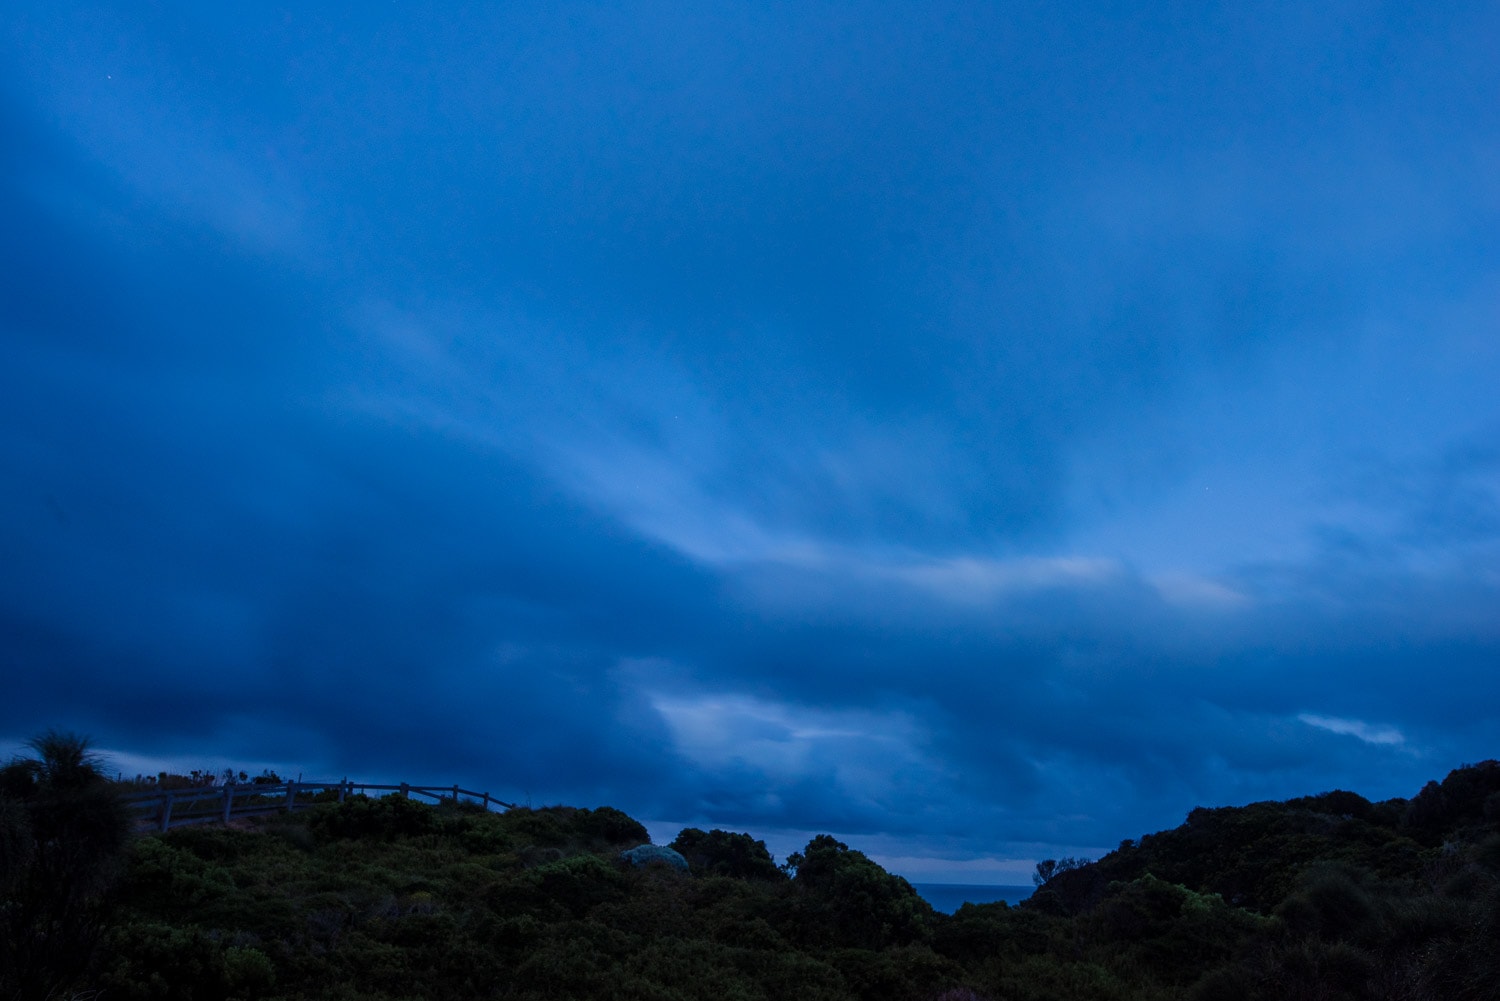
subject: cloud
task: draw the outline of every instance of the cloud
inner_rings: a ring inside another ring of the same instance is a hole
[[[1228,610],[1240,608],[1251,600],[1246,594],[1224,583],[1188,573],[1164,573],[1150,576],[1149,580],[1166,601],[1179,605],[1204,608],[1216,608]]]
[[[936,763],[925,759],[920,746],[927,741],[919,725],[905,712],[852,708],[827,709],[800,706],[734,693],[703,694],[694,696],[657,692],[647,697],[666,723],[678,753],[705,771],[755,772],[763,777],[762,784],[771,789],[793,786],[809,780],[824,781],[830,797],[875,800],[910,797],[911,788],[892,789],[893,781],[905,787],[917,781],[929,781],[938,770]]]
[[[1358,720],[1341,718],[1301,712],[1296,718],[1309,726],[1337,734],[1352,736],[1368,744],[1388,746],[1398,746],[1406,743],[1406,738],[1399,729],[1393,726],[1373,724]]]
[[[911,19],[906,14],[608,12],[565,18],[518,9],[429,19],[403,5],[361,22],[37,11],[0,86],[0,214],[16,223],[0,232],[1,671],[18,682],[0,709],[0,738],[72,725],[143,761],[288,762],[311,775],[475,782],[506,798],[590,803],[798,838],[824,828],[896,860],[971,860],[980,872],[1044,854],[1076,854],[1179,821],[1191,807],[1343,788],[1408,796],[1443,766],[1491,754],[1497,695],[1494,275],[1489,119],[1423,110],[1473,106],[1486,89],[1420,60],[1405,39],[1437,37],[1489,67],[1468,13],[1433,14],[1432,35],[1372,26],[1410,90],[1364,86],[1335,22],[1119,24],[1112,13]],[[1415,170],[1392,136],[1434,135]]]
[[[1087,587],[1118,577],[1123,569],[1112,559],[1075,557],[1026,558],[1000,560],[964,557],[925,561],[887,571],[894,579],[934,593],[949,601],[964,603],[984,603],[1004,594],[1061,588]]]

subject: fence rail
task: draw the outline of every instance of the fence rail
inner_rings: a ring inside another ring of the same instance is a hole
[[[273,784],[239,783],[165,790],[152,790],[124,794],[120,799],[141,819],[155,822],[157,830],[164,831],[172,827],[213,822],[226,823],[233,818],[291,811],[327,801],[344,802],[349,796],[374,791],[393,792],[409,798],[413,795],[424,796],[439,802],[458,802],[462,799],[479,804],[488,812],[492,806],[507,810],[515,806],[488,793],[468,790],[457,785],[445,786],[357,783],[346,779],[338,782],[291,781]],[[320,794],[336,792],[335,801]]]

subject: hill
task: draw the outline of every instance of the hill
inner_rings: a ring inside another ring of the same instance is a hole
[[[740,832],[684,830],[672,845],[682,858],[634,865],[623,852],[649,841],[642,825],[616,809],[556,807],[489,813],[457,803],[429,806],[397,796],[352,799],[258,821],[252,828],[190,827],[133,839],[107,902],[99,962],[76,970],[73,987],[101,990],[107,999],[511,998],[682,1001],[689,999],[930,999],[936,1001],[1079,999],[1490,999],[1500,995],[1500,763],[1462,767],[1408,799],[1374,803],[1347,791],[1233,808],[1194,810],[1182,826],[1127,842],[1095,863],[1047,868],[1050,877],[1024,905],[967,905],[951,916],[936,913],[901,879],[832,837],[820,836],[778,868],[762,843]]]

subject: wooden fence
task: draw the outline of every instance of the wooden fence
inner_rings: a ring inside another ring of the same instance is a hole
[[[157,830],[164,831],[172,827],[202,823],[226,823],[233,818],[296,810],[321,802],[342,802],[349,796],[373,791],[398,793],[404,797],[423,796],[439,802],[458,802],[462,799],[479,804],[488,812],[492,806],[510,810],[515,804],[505,802],[486,792],[474,792],[457,786],[421,786],[403,783],[393,785],[350,782],[346,779],[338,782],[228,783],[222,785],[136,792],[123,795],[122,799],[139,818],[154,823]]]

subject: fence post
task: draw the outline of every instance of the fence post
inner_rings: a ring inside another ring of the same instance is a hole
[[[290,813],[294,808],[296,783],[290,780],[287,784],[287,791],[285,803],[285,809]]]
[[[409,784],[404,782],[400,784],[400,793],[403,798],[410,798]]]
[[[453,797],[454,805],[457,806],[459,799],[459,787],[456,783],[453,787]]]
[[[167,792],[163,800],[160,819],[160,831],[164,832],[169,829],[173,803],[173,793]]]
[[[489,806],[490,794],[486,791],[483,795],[483,804],[485,812],[488,813],[489,811]]]
[[[346,775],[340,783],[338,794],[338,803],[344,803],[349,782]]]
[[[224,801],[223,806],[222,817],[223,823],[227,824],[231,818],[234,787],[231,782],[223,787]]]

